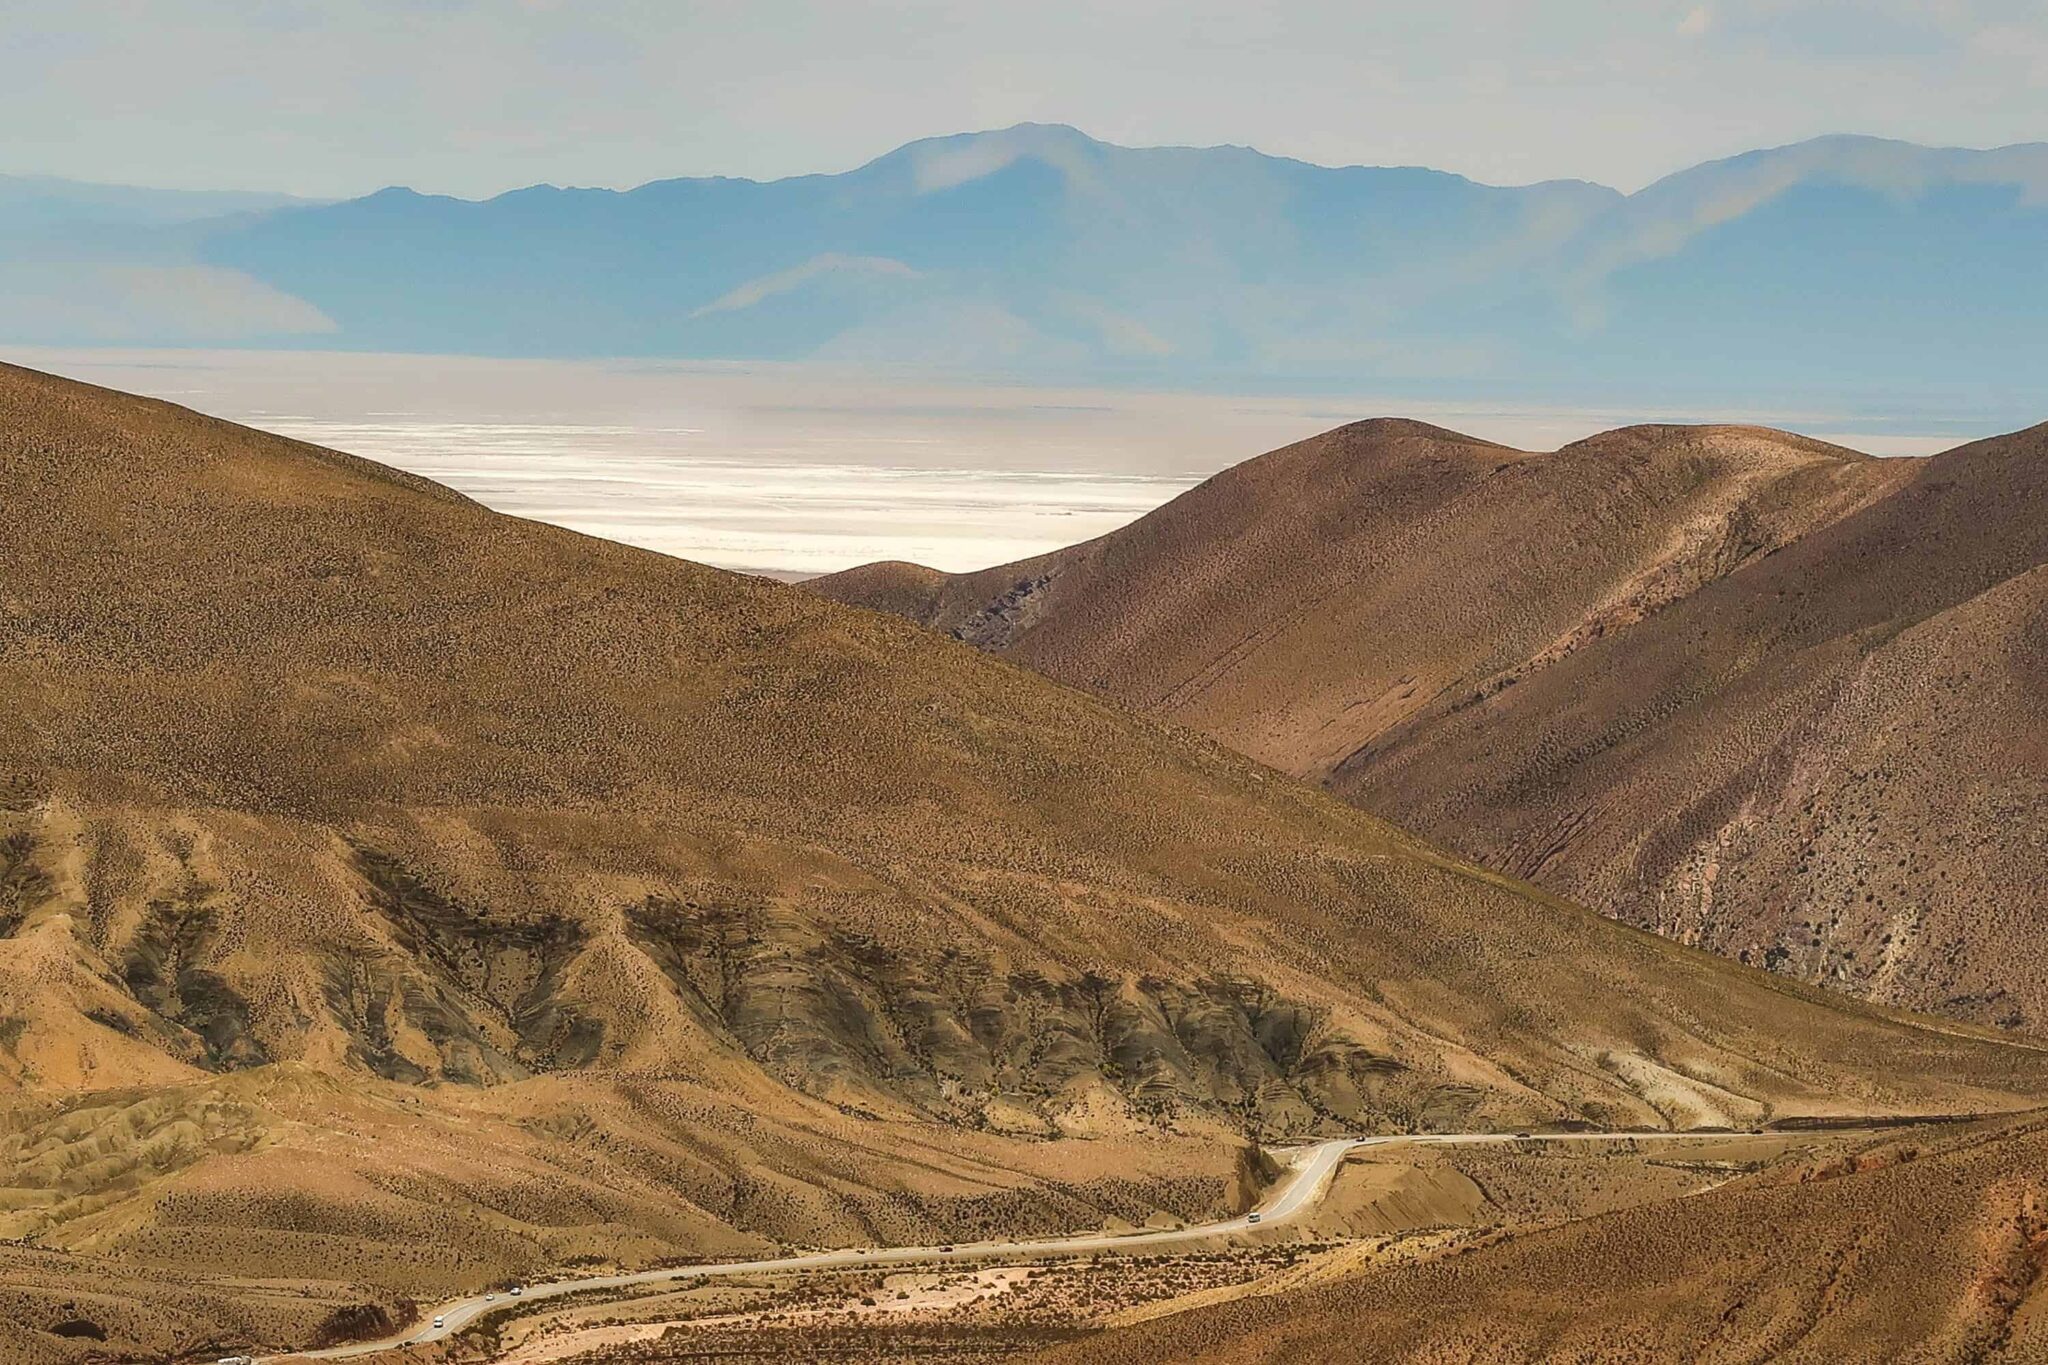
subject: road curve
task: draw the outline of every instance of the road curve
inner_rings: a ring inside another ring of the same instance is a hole
[[[423,1316],[429,1325],[438,1317],[443,1325],[419,1327],[392,1338],[318,1350],[261,1357],[264,1361],[349,1359],[450,1337],[481,1319],[529,1304],[563,1296],[635,1289],[732,1275],[1076,1255],[1196,1243],[1250,1232],[1254,1212],[1175,1230],[1110,1234],[1085,1234],[1051,1239],[878,1249],[851,1249],[738,1262],[686,1265],[618,1275],[567,1279],[524,1287],[519,1298],[502,1293],[447,1302]],[[1619,1141],[1652,1142],[1720,1140],[1741,1135],[1725,1132],[1595,1132],[1528,1135],[1490,1133],[1401,1135],[1323,1140],[1286,1151],[1290,1174],[1255,1211],[1261,1229],[1288,1222],[1319,1199],[1337,1165],[1354,1149],[1391,1144],[1446,1145]]]

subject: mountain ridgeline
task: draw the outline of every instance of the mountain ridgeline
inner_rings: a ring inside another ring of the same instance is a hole
[[[960,576],[886,563],[812,581],[821,594],[902,614],[1037,670],[1202,732],[1496,867],[1633,923],[1785,976],[1903,1006],[2016,1029],[2048,1028],[2048,823],[2048,426],[1969,445],[1929,459],[1878,459],[1778,431],[1737,427],[1640,427],[1608,432],[1548,453],[1525,453],[1410,421],[1353,424],[1239,465],[1107,537],[1023,563]]]
[[[1776,392],[1793,362],[1808,391],[1965,396],[2028,393],[2044,360],[2035,320],[2048,308],[2048,144],[1973,151],[1837,136],[1694,166],[1630,195],[1576,180],[1503,188],[1424,168],[1320,167],[1233,147],[1124,149],[1060,126],[1026,126],[915,142],[850,172],[778,180],[674,179],[620,191],[533,186],[478,203],[395,188],[334,205],[254,205],[195,219],[191,199],[168,203],[24,182],[0,197],[0,309],[14,341],[236,342],[429,352],[885,362],[1034,375],[1137,380],[1474,383],[1545,392]]]

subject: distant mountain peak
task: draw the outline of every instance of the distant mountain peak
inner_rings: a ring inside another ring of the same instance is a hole
[[[1050,165],[1069,175],[1086,175],[1109,144],[1101,143],[1069,125],[1022,123],[1003,128],[914,141],[870,165],[907,166],[917,193],[949,189],[1000,172],[1019,160],[1030,159]]]

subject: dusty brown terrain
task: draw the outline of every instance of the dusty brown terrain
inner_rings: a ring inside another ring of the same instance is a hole
[[[904,614],[1063,680],[1195,728],[1499,868],[1634,923],[1798,979],[1967,1020],[2038,1030],[2048,1024],[2048,495],[2048,426],[1921,460],[1879,460],[1781,432],[1739,427],[1624,428],[1545,454],[1515,451],[1409,421],[1350,425],[1237,466],[1121,531],[1037,560],[957,577],[886,564],[812,581],[820,593]]]
[[[880,1274],[774,1278],[538,1316],[509,1325],[481,1352],[496,1365],[720,1359],[1000,1360],[1096,1329],[1105,1314],[1151,1306],[1169,1307],[1191,1295],[1244,1285],[1290,1270],[1312,1257],[1315,1249],[1300,1245],[1256,1250]]]
[[[305,1281],[243,1279],[218,1285],[169,1270],[13,1246],[0,1246],[0,1359],[11,1365],[105,1365],[109,1361],[167,1360],[173,1350],[211,1362],[255,1340],[321,1342],[382,1334],[411,1309],[410,1305],[392,1295],[365,1295],[361,1288],[324,1279]]]
[[[0,1360],[41,1359],[50,1329],[79,1317],[138,1350],[307,1342],[338,1307],[365,1304],[403,1323],[410,1304],[587,1267],[743,1256],[777,1247],[943,1241],[1026,1227],[1067,1230],[1166,1215],[1188,1220],[1214,1215],[1250,1197],[1228,1144],[1158,1138],[1026,1143],[948,1126],[858,1119],[762,1082],[748,1093],[633,1076],[559,1075],[486,1089],[407,1086],[284,1062],[175,1086],[12,1097],[0,1109],[0,1244],[29,1249],[63,1270],[18,1283],[0,1254],[0,1290],[13,1289],[22,1308],[0,1321]],[[184,1296],[204,1306],[254,1299],[233,1313],[152,1312],[150,1285],[175,1278]],[[49,1359],[83,1358],[94,1344],[87,1338]],[[383,1336],[388,1329],[369,1317],[354,1336]],[[87,1293],[95,1310],[64,1307]]]
[[[8,1359],[211,1349],[231,1329],[259,1347],[308,1341],[336,1310],[404,1318],[407,1301],[574,1265],[634,1265],[783,1244],[812,1246],[1061,1229],[1243,1208],[1256,1192],[1248,1136],[1412,1127],[1747,1122],[1768,1114],[2012,1109],[2048,1091],[2048,1054],[1825,995],[1641,933],[1472,866],[1194,735],[1146,720],[888,616],[507,517],[393,470],[141,400],[0,366],[0,1125],[0,1231],[12,1255],[77,1257],[0,1330]],[[188,1294],[246,1301],[238,1316],[146,1311],[164,1274]],[[89,1348],[60,1329],[78,1316],[108,1336]]]
[[[495,1365],[616,1365],[708,1359],[822,1359],[872,1362],[924,1358],[967,1361],[1011,1359],[1057,1341],[1124,1329],[1259,1297],[1291,1295],[1491,1246],[1500,1235],[1695,1196],[1761,1172],[1792,1181],[1881,1160],[1868,1133],[1785,1133],[1710,1139],[1654,1148],[1628,1142],[1527,1144],[1498,1147],[1381,1147],[1358,1150],[1317,1212],[1313,1238],[1187,1254],[1114,1256],[1026,1264],[752,1279],[620,1301],[543,1311],[504,1323],[481,1351]],[[1928,1129],[1926,1142],[1946,1142],[1954,1130]]]
[[[1091,1337],[1033,1358],[1048,1362],[1573,1361],[2003,1362],[2048,1359],[2048,1319],[2039,1290],[2048,1252],[2048,1129],[2038,1118],[1986,1131],[1890,1140],[1868,1151],[1766,1169],[1700,1195],[1530,1231],[1496,1233],[1423,1258],[1268,1295],[1251,1295]]]

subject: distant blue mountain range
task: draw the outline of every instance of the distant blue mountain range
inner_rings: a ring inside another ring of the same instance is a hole
[[[1844,135],[1748,154],[1687,169],[1632,195],[1580,181],[1497,188],[1424,168],[1319,167],[1235,147],[1123,149],[1060,126],[1028,125],[912,143],[852,172],[771,181],[671,179],[624,192],[531,187],[477,203],[395,188],[341,203],[153,201],[152,194],[0,179],[0,339],[51,342],[215,342],[507,355],[844,360],[1035,375],[1171,382],[1241,380],[1781,387],[1792,381],[1866,389],[2028,389],[2048,370],[2048,143],[1971,152]]]

